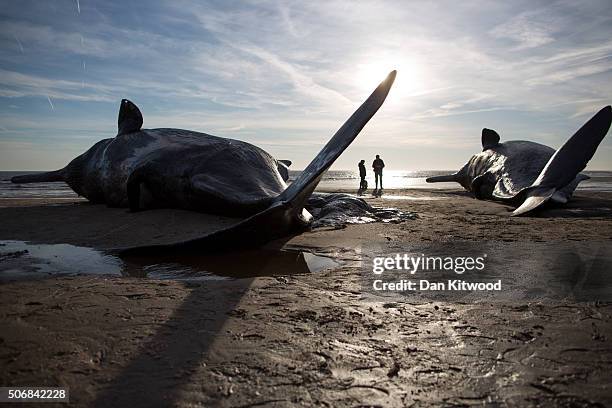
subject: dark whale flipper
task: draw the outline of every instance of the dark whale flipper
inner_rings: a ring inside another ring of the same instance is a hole
[[[382,105],[395,79],[396,71],[392,71],[388,76],[342,126],[295,181],[282,193],[274,201],[268,208],[226,229],[214,232],[199,238],[168,245],[142,246],[112,251],[123,257],[144,255],[162,252],[215,251],[222,249],[231,249],[242,246],[257,246],[276,239],[287,236],[307,226],[313,217],[303,208],[324,173],[350,144]]]
[[[544,203],[553,195],[555,191],[561,189],[573,181],[576,177],[586,166],[588,162],[593,156],[597,148],[609,130],[612,120],[612,106],[607,106],[602,109],[588,121],[558,150],[552,156],[534,183],[525,191],[526,198],[522,205],[513,212],[513,216],[520,215],[532,210]],[[552,193],[548,194],[552,188]]]
[[[139,131],[141,129],[143,122],[143,118],[141,113],[138,107],[130,101],[126,99],[122,99],[120,109],[118,117],[118,136]]]
[[[491,129],[483,128],[482,132],[481,139],[483,150],[483,151],[496,146],[499,144],[500,138],[499,134],[495,131]]]
[[[300,214],[306,202],[318,184],[324,173],[351,143],[384,102],[396,76],[396,71],[392,71],[370,96],[353,114],[336,133],[294,182],[277,198],[276,202],[290,202],[296,215]]]
[[[30,183],[53,182],[59,182],[64,181],[64,169],[35,174],[17,176],[11,177],[11,182],[19,184],[22,183]]]

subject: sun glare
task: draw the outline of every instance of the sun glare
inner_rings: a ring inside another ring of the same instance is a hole
[[[405,58],[394,58],[390,56],[386,56],[381,58],[372,57],[370,62],[358,65],[357,72],[355,77],[356,85],[359,89],[366,91],[373,89],[390,71],[394,69],[398,71],[396,79],[393,88],[392,95],[399,96],[405,96],[419,91],[423,86],[423,74],[420,68],[416,62]]]

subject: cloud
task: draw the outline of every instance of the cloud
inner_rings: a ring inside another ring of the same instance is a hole
[[[85,84],[81,82],[58,79],[53,79],[0,69],[0,97],[14,98],[30,96],[80,101],[115,101],[115,99],[109,95],[114,91],[110,87],[98,84]]]
[[[266,63],[286,75],[291,81],[296,91],[307,97],[317,100],[321,100],[328,104],[351,104],[350,100],[340,93],[332,89],[327,88],[314,81],[313,78],[306,75],[293,65],[281,59],[277,56],[265,50],[255,46],[249,45],[236,46],[238,49],[251,54],[259,58]]]
[[[530,78],[525,82],[530,85],[548,85],[568,81],[573,79],[606,72],[612,70],[612,41],[608,40],[606,43],[596,45],[596,46],[575,48],[573,47],[544,58],[538,57],[529,59],[526,65],[530,64],[536,66],[543,67],[542,72],[539,76]]]
[[[182,0],[162,0],[131,8],[117,1],[82,4],[78,14],[75,3],[25,1],[7,5],[0,19],[0,119],[7,130],[0,132],[0,141],[26,139],[55,145],[91,141],[115,131],[118,100],[127,96],[142,108],[146,126],[187,128],[247,140],[294,159],[296,168],[306,165],[314,153],[346,119],[390,69],[399,68],[397,81],[384,105],[355,142],[355,149],[377,147],[383,139],[390,153],[412,157],[411,166],[428,166],[426,157],[412,156],[419,146],[440,146],[439,162],[448,161],[450,167],[478,142],[478,133],[485,123],[511,136],[545,135],[547,143],[559,145],[568,132],[609,100],[612,93],[612,29],[609,24],[612,14],[607,2],[598,0],[578,5],[568,1],[534,4],[477,0],[442,7],[434,2],[349,2],[338,0],[305,2],[273,0],[205,3]],[[339,160],[338,167],[353,166],[355,158],[350,150]],[[289,151],[288,146],[311,146]],[[51,111],[47,98],[51,99],[56,110]]]
[[[542,20],[542,13],[537,13],[530,12],[521,14],[497,26],[490,32],[495,38],[509,39],[517,43],[516,50],[539,47],[554,41],[553,35],[556,30],[550,21]]]

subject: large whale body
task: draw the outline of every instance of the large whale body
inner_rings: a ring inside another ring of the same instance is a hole
[[[181,129],[141,129],[143,119],[140,110],[128,100],[122,100],[118,121],[118,133],[116,137],[102,140],[60,170],[38,174],[13,177],[13,183],[64,181],[77,193],[93,202],[137,210],[160,207],[172,207],[248,218],[228,228],[208,234],[198,239],[172,244],[121,249],[120,254],[143,254],[161,250],[211,249],[233,245],[248,239],[249,245],[257,245],[289,234],[310,224],[313,217],[304,207],[324,173],[350,144],[383,103],[395,79],[396,71],[392,71],[328,142],[296,180],[287,186],[289,161],[277,160],[260,148],[244,142]]]
[[[500,143],[500,136],[493,130],[484,128],[482,132],[482,143],[483,151],[473,156],[460,170],[453,174],[427,178],[427,182],[440,182],[455,181],[474,194],[476,198],[505,201],[517,206],[512,215],[521,215],[533,210],[550,200],[559,203],[566,203],[571,197],[578,184],[589,177],[580,173],[584,168],[609,130],[612,119],[612,111],[610,106],[606,106],[587,122],[557,151],[545,145],[528,141],[511,141]]]
[[[102,140],[73,160],[63,169],[47,173],[14,177],[12,181],[16,183],[62,180],[66,182],[76,193],[94,203],[103,203],[113,207],[130,207],[132,211],[165,207],[186,209],[231,216],[251,215],[268,207],[276,196],[286,188],[289,161],[275,159],[267,152],[249,143],[182,129],[140,129],[142,118],[140,111],[132,102],[124,99],[121,103],[119,118],[119,132],[116,137]]]

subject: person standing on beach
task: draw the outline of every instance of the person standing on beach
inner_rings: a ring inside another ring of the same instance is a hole
[[[360,179],[360,185],[358,189],[363,190],[367,189],[367,183],[365,179],[366,175],[366,173],[365,160],[361,160],[358,164]]]
[[[380,179],[380,188],[382,191],[383,187],[382,182],[382,177],[383,169],[385,165],[382,159],[380,159],[380,155],[376,155],[376,159],[374,160],[372,165],[375,176],[375,178],[376,190],[378,187],[379,181]]]

